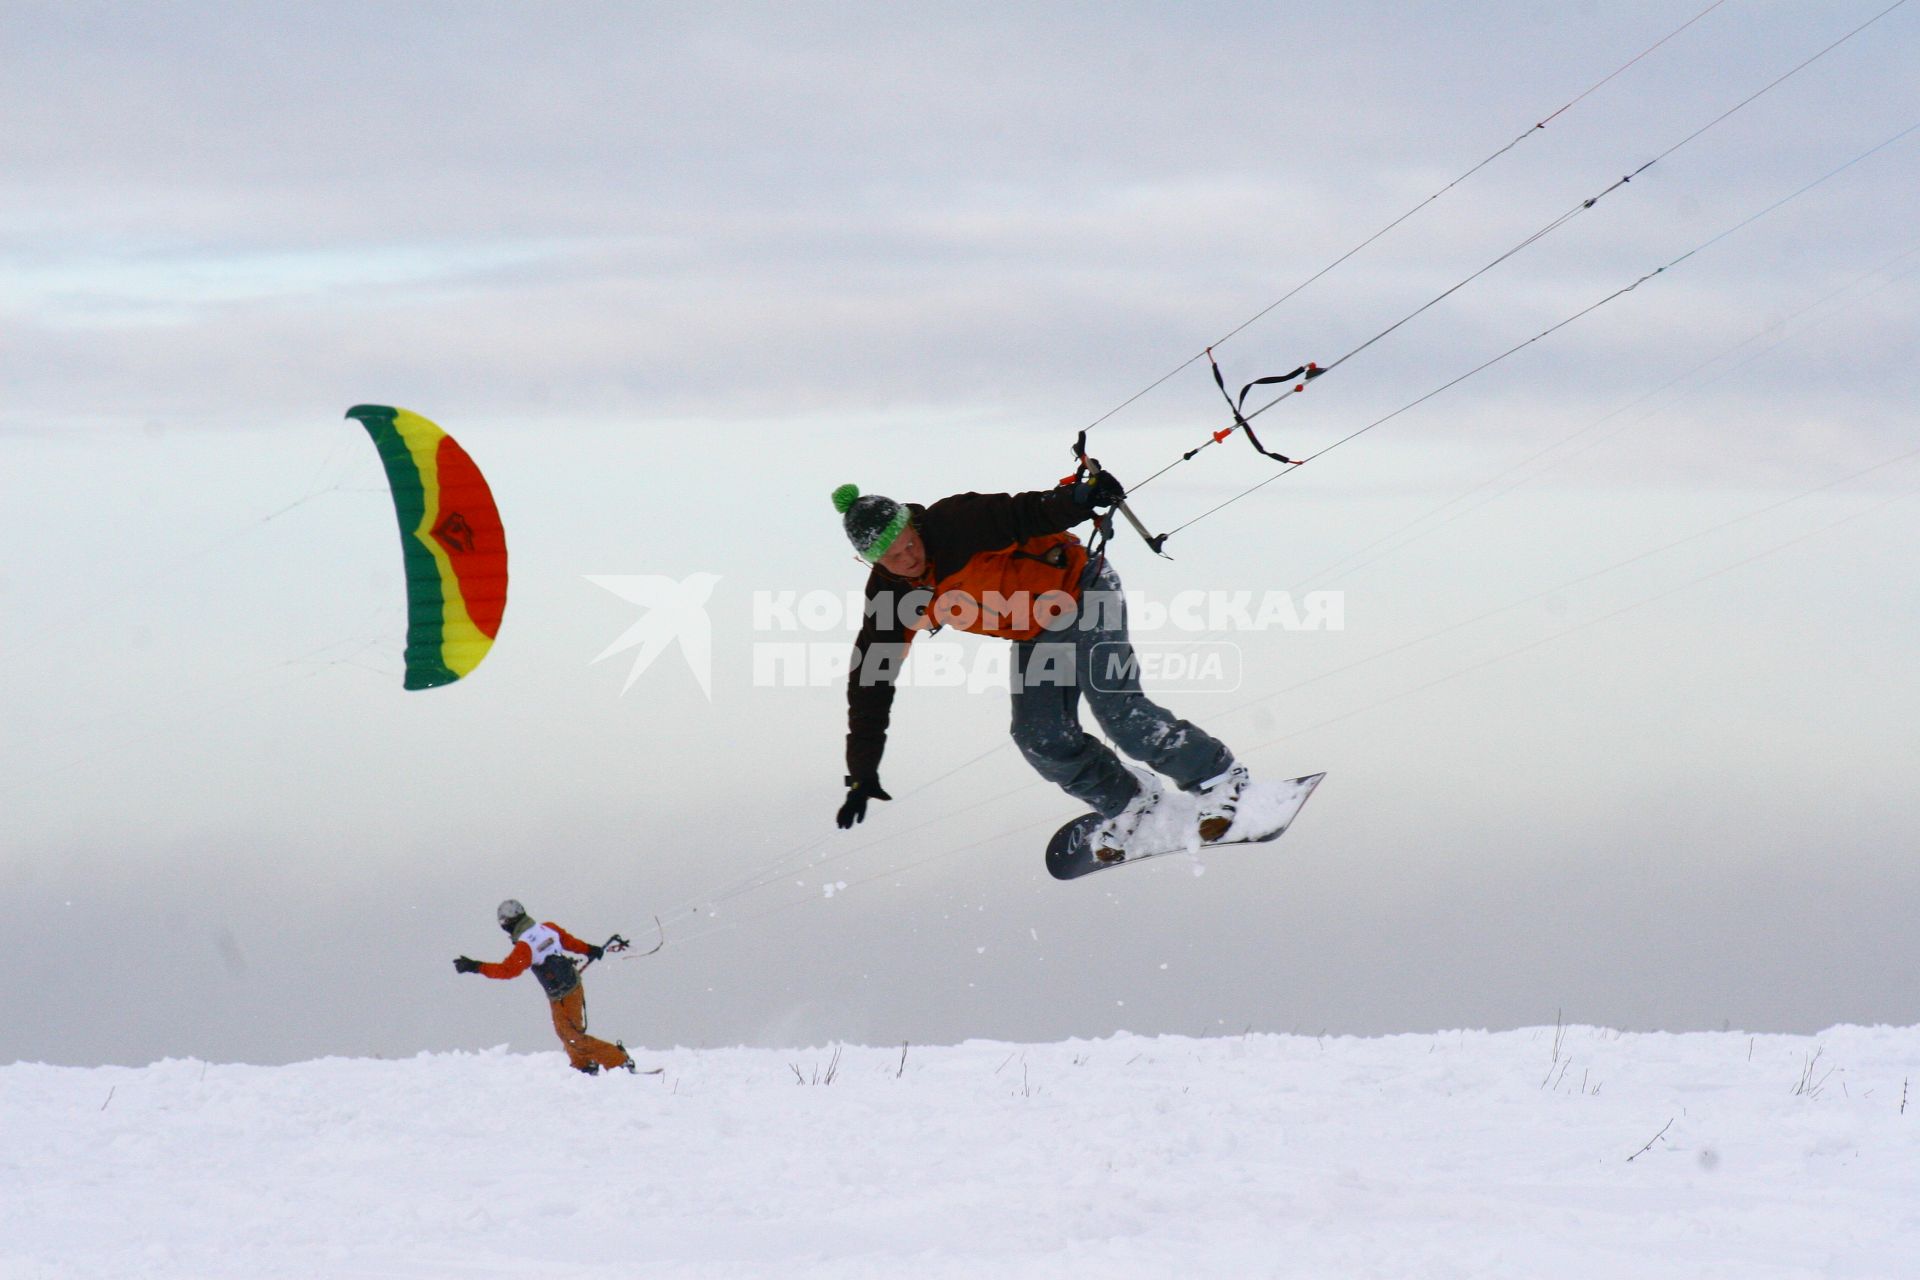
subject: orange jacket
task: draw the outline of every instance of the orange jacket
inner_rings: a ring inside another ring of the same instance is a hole
[[[516,941],[508,956],[499,962],[482,962],[477,971],[486,977],[496,979],[512,979],[526,972],[532,965],[532,950],[524,941]],[[553,922],[541,922],[558,934],[562,947],[568,951],[583,955],[588,953],[589,945],[575,937]]]
[[[930,582],[931,602],[914,630],[930,630],[940,626],[1018,642],[1036,638],[1053,615],[1070,614],[1080,595],[1080,579],[1088,560],[1087,550],[1073,534],[1063,532],[1033,538],[1005,548],[977,553],[956,569]]]

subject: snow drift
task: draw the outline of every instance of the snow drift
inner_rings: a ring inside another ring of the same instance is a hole
[[[1638,1033],[1551,1028],[1356,1039],[1258,1035],[1218,1039],[1120,1037],[1058,1044],[640,1051],[664,1075],[580,1077],[557,1054],[445,1053],[398,1061],[329,1059],[273,1068],[170,1060],[142,1068],[0,1067],[0,1277],[81,1277],[762,1277],[1276,1276],[1653,1277],[1898,1276],[1920,1267],[1920,1099],[1906,1096],[1920,1069],[1920,1029],[1837,1028],[1816,1037]]]

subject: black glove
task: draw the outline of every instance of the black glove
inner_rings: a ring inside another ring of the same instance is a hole
[[[846,777],[847,795],[836,816],[837,825],[842,829],[848,829],[864,820],[869,799],[889,800],[893,799],[881,786],[876,775],[864,778]]]
[[[588,945],[586,952],[587,958],[591,961],[597,961],[603,958],[605,952],[603,947],[598,945]]]
[[[481,963],[466,956],[459,956],[453,962],[456,972],[462,974],[474,973],[480,971]]]
[[[1126,491],[1120,482],[1109,472],[1103,470],[1094,473],[1076,489],[1076,500],[1083,505],[1094,507],[1112,507],[1126,498]]]

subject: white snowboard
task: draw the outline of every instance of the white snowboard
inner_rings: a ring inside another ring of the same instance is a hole
[[[1273,841],[1285,832],[1325,775],[1321,773],[1282,781],[1252,781],[1243,792],[1233,825],[1221,840],[1203,843],[1198,836],[1196,811],[1192,797],[1172,790],[1136,833],[1123,857],[1105,861],[1096,855],[1088,839],[1103,819],[1096,813],[1085,814],[1063,825],[1050,840],[1046,855],[1048,870],[1056,879],[1071,879],[1107,868],[1177,853],[1191,853],[1224,845]]]

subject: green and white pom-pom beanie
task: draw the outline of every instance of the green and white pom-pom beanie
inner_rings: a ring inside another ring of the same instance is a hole
[[[875,562],[885,555],[910,522],[910,511],[905,505],[878,495],[862,495],[855,484],[843,484],[833,491],[832,500],[836,509],[842,513],[844,530],[857,553],[869,563]]]

